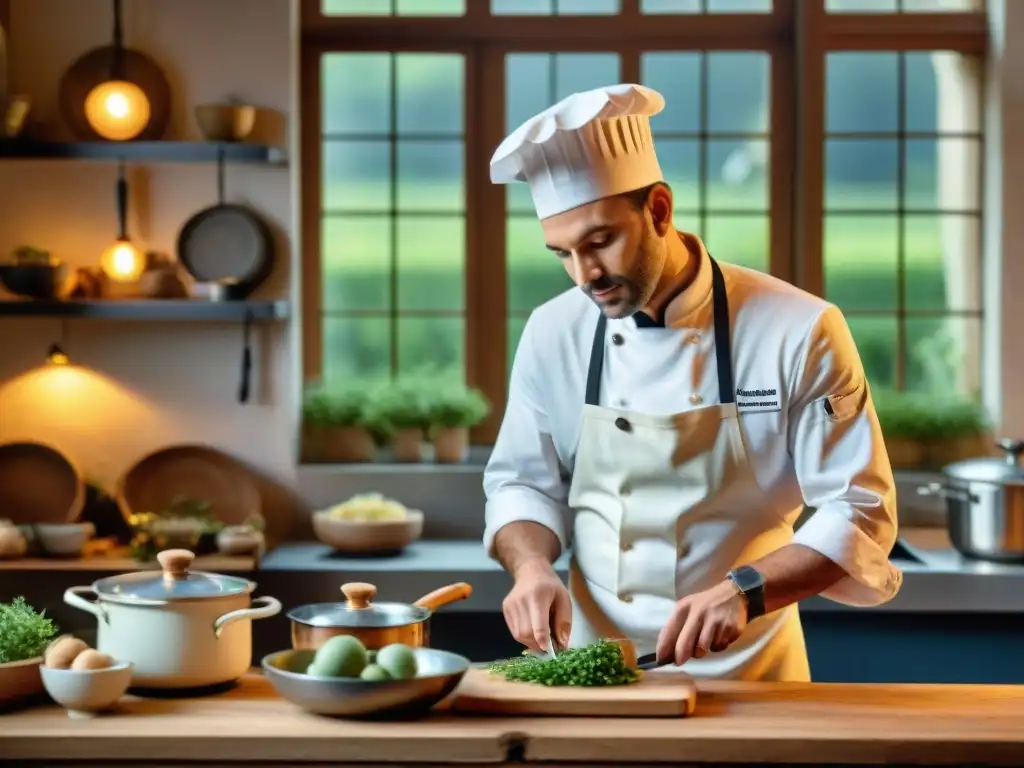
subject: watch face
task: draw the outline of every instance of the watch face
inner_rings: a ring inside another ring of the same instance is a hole
[[[744,567],[735,570],[732,575],[734,580],[741,591],[748,592],[759,588],[763,586],[764,582],[763,576],[756,570],[750,567]]]

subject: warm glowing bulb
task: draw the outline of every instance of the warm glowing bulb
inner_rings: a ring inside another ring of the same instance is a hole
[[[70,361],[68,356],[57,344],[53,344],[48,351],[48,360],[51,365],[62,366],[68,365]]]
[[[101,266],[106,275],[118,282],[133,282],[139,279],[144,272],[145,264],[144,255],[127,240],[117,240],[105,249],[101,257]]]
[[[115,80],[104,82],[97,86],[88,94],[85,104],[85,115],[91,127],[101,136],[107,139],[121,141],[133,139],[143,131],[150,121],[151,109],[149,101],[145,93],[136,84],[126,81]]]

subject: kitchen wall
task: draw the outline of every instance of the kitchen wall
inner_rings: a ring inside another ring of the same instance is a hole
[[[85,473],[109,482],[142,454],[172,442],[207,442],[239,456],[279,486],[293,487],[299,349],[291,323],[268,326],[256,335],[254,397],[246,406],[235,401],[240,375],[243,329],[235,324],[100,322],[2,318],[0,326],[0,439],[34,438],[49,441],[68,453]],[[284,144],[298,132],[294,110],[297,46],[294,3],[287,0],[134,0],[124,4],[125,43],[150,55],[163,67],[172,86],[174,106],[169,138],[200,140],[193,116],[193,105],[235,97],[271,110],[257,127],[266,139]],[[117,169],[115,163],[50,161],[0,162],[0,255],[25,244],[45,249],[75,265],[93,265],[116,232],[114,191]],[[110,43],[113,4],[108,0],[13,0],[10,4],[9,63],[12,92],[31,95],[34,117],[58,138],[68,138],[58,112],[58,85],[63,72],[86,50]],[[147,248],[173,254],[179,227],[196,211],[216,202],[216,167],[211,164],[154,165],[131,169],[130,235]],[[270,222],[278,240],[278,265],[258,297],[288,297],[292,292],[297,213],[295,163],[289,168],[229,166],[226,179],[229,198],[250,203]],[[87,370],[37,370],[49,345],[60,340],[72,359]],[[290,520],[288,495],[278,491],[270,496],[271,516]]]

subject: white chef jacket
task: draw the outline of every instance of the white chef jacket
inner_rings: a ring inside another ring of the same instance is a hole
[[[887,559],[898,533],[894,480],[860,358],[846,322],[837,306],[764,273],[720,262],[725,281],[732,323],[732,353],[740,428],[751,467],[767,504],[782,519],[794,520],[804,504],[816,509],[791,539],[837,562],[848,574],[822,594],[835,602],[862,606],[880,604],[895,596],[903,576]],[[571,529],[567,499],[580,428],[588,365],[599,309],[579,288],[572,288],[533,310],[521,336],[511,373],[506,413],[484,475],[486,503],[484,545],[493,558],[495,533],[514,521],[533,521],[552,529],[565,549]],[[710,265],[705,251],[695,279],[682,295],[683,317],[669,328],[638,328],[634,318],[608,319],[609,344],[602,376],[600,405],[664,416],[719,402],[712,316]]]

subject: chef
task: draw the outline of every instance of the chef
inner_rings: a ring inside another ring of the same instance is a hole
[[[639,651],[702,678],[809,681],[810,673],[797,602],[815,594],[851,606],[879,605],[897,594],[903,575],[887,559],[897,530],[894,480],[862,365],[848,326],[836,306],[768,275],[715,260],[698,237],[675,228],[672,191],[663,181],[649,120],[664,108],[663,96],[645,86],[622,84],[575,94],[525,122],[499,145],[490,163],[493,183],[526,182],[552,259],[558,259],[577,285],[532,311],[523,331],[512,367],[506,412],[483,480],[487,501],[484,547],[515,579],[502,610],[513,637],[536,651],[581,646],[603,637],[630,637]],[[572,543],[568,588],[556,575],[552,563]],[[814,510],[798,530],[793,527],[805,504]]]

